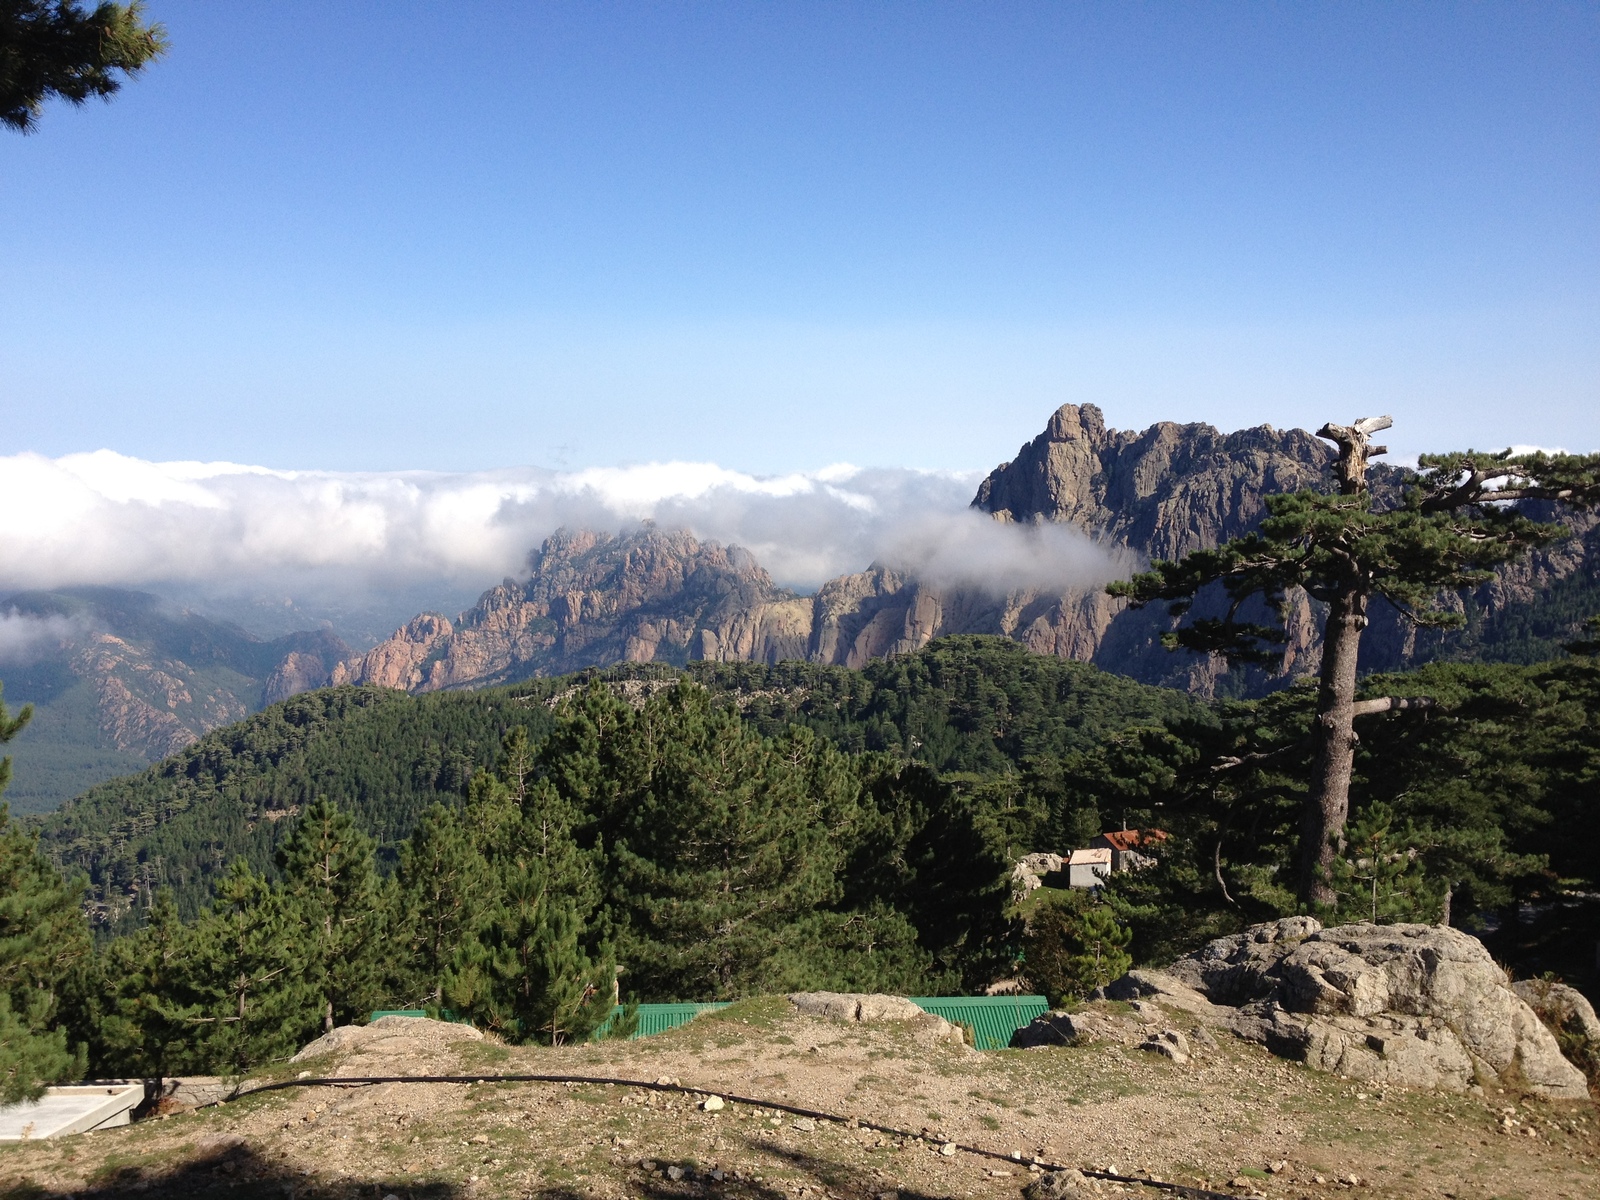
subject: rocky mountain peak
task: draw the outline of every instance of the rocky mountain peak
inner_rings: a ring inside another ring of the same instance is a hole
[[[762,614],[795,598],[778,587],[747,551],[697,539],[689,530],[659,528],[649,523],[619,534],[586,530],[557,530],[529,557],[530,575],[525,581],[505,580],[453,623],[438,615],[425,614],[367,653],[340,666],[333,680],[423,691],[472,686],[574,670],[598,663],[759,656],[768,645]],[[781,649],[805,653],[803,643]]]
[[[1160,422],[1139,433],[1108,428],[1098,406],[1067,404],[1055,411],[1043,433],[1021,448],[1016,459],[995,469],[981,484],[972,505],[1003,520],[1068,522],[1098,538],[1156,558],[1176,558],[1192,550],[1212,547],[1253,527],[1263,516],[1266,494],[1329,486],[1333,449],[1304,430],[1280,431],[1266,425],[1225,434],[1208,424]]]

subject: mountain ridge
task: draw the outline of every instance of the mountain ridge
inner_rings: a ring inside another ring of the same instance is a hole
[[[417,691],[478,687],[616,662],[803,662],[859,667],[876,658],[916,651],[941,635],[988,634],[1006,637],[1037,653],[1087,661],[1140,680],[1204,694],[1257,693],[1281,681],[1316,673],[1320,660],[1318,621],[1308,598],[1291,595],[1286,623],[1288,636],[1273,672],[1228,669],[1220,660],[1168,654],[1160,639],[1173,623],[1159,606],[1131,611],[1097,586],[1056,590],[1040,587],[999,592],[977,585],[938,586],[882,563],[826,581],[810,598],[776,586],[746,551],[646,524],[628,533],[559,530],[532,555],[526,582],[506,581],[453,621],[439,613],[420,615],[374,649],[334,668],[326,682],[369,683]],[[1261,426],[1225,433],[1208,424],[1160,422],[1140,432],[1109,428],[1098,406],[1066,404],[1055,410],[1043,431],[981,481],[971,507],[1012,525],[1066,524],[1137,560],[1178,557],[1242,535],[1260,523],[1269,494],[1307,489],[1331,490],[1335,450],[1306,430]],[[1500,571],[1494,582],[1457,601],[1477,633],[1458,635],[1416,630],[1396,612],[1377,611],[1363,659],[1364,670],[1394,669],[1479,646],[1563,580],[1600,602],[1600,521],[1587,514],[1562,514],[1576,536]],[[1405,470],[1375,463],[1370,478],[1379,495],[1398,496]],[[1221,607],[1221,597],[1201,595],[1196,615]],[[1559,646],[1560,630],[1548,630],[1540,644],[1550,654]]]
[[[212,730],[235,722],[322,679],[352,651],[327,630],[308,630],[264,641],[232,623],[215,621],[143,592],[101,586],[17,592],[0,602],[0,615],[29,624],[35,635],[32,646],[4,669],[6,703],[13,709],[34,703],[35,717],[8,748],[18,765],[7,797],[20,812],[51,807],[112,773],[135,770],[184,749]]]

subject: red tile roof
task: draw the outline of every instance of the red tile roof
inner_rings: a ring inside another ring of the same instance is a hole
[[[1169,836],[1167,832],[1159,829],[1135,830],[1108,831],[1099,836],[1103,840],[1112,848],[1118,851],[1128,851],[1167,840]]]

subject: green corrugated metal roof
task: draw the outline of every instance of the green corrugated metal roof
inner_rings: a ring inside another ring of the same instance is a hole
[[[975,1046],[979,1049],[996,1049],[1009,1047],[1013,1033],[1050,1010],[1045,997],[1036,995],[1002,996],[910,997],[912,1001],[926,1011],[972,1030]]]

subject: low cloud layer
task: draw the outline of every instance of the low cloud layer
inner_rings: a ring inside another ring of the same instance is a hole
[[[60,615],[40,616],[10,610],[0,611],[0,665],[11,666],[26,665],[48,654],[59,646],[82,632],[81,628],[69,618]]]
[[[466,474],[285,471],[226,463],[149,462],[105,450],[53,459],[26,453],[0,459],[0,588],[181,583],[224,590],[285,584],[373,588],[417,585],[432,580],[487,584],[525,572],[528,552],[560,526],[616,530],[646,519],[750,550],[779,583],[804,590],[878,560],[940,583],[976,583],[998,590],[1095,584],[1122,572],[1118,563],[1072,529],[1007,527],[967,508],[979,474],[838,467],[763,478],[707,463],[674,462],[562,472],[529,468]]]

